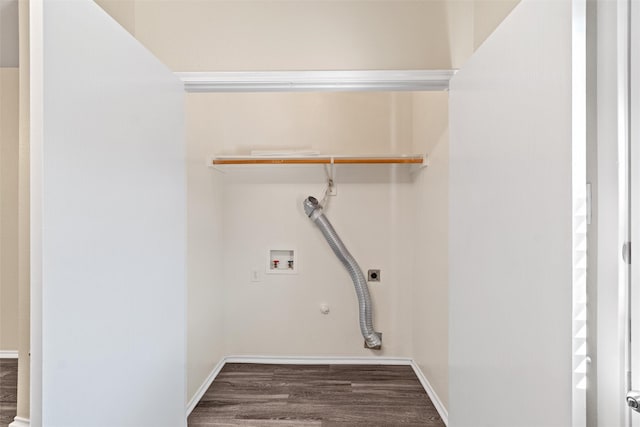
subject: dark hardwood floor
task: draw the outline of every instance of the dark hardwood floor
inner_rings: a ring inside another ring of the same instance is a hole
[[[445,426],[410,366],[342,365],[280,365],[258,364],[226,364],[188,419],[188,427],[221,426],[294,426],[298,427],[315,426],[331,427],[344,426],[356,427],[423,426]]]
[[[0,359],[0,427],[5,427],[12,422],[16,414],[17,392],[17,377],[18,359]]]

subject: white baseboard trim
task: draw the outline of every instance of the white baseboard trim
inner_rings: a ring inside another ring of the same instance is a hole
[[[188,403],[187,406],[187,418],[193,410],[197,405],[213,382],[226,362],[226,358],[224,356],[214,367],[213,369]]]
[[[30,420],[25,418],[19,417],[16,416],[13,422],[9,424],[9,426],[7,427],[30,427]]]
[[[0,350],[0,359],[18,359],[18,351],[4,350]]]
[[[247,363],[270,364],[329,364],[352,364],[375,365],[411,365],[413,360],[409,358],[389,357],[359,357],[337,356],[278,356],[232,355],[225,358],[226,363]]]
[[[415,373],[426,392],[440,416],[444,423],[444,424],[448,426],[448,412],[439,397],[418,365],[413,359],[411,365]]]

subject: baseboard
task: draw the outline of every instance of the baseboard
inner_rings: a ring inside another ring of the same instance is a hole
[[[0,350],[0,359],[18,359],[18,351],[4,350]]]
[[[422,371],[414,360],[412,360],[411,365],[415,373],[419,380],[435,407],[444,423],[444,424],[448,426],[448,412],[444,405]]]
[[[9,426],[7,427],[30,427],[30,420],[25,418],[19,417],[16,416],[13,422],[9,424]]]
[[[389,357],[358,357],[336,356],[267,356],[245,355],[232,355],[225,358],[226,363],[248,363],[271,364],[349,364],[376,365],[411,365],[413,360],[409,358]]]
[[[187,418],[193,410],[197,405],[213,382],[226,362],[226,358],[224,356],[214,367],[213,369],[188,403],[187,408]]]

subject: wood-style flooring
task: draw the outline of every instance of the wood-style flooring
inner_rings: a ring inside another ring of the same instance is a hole
[[[17,381],[18,359],[0,359],[0,427],[5,427],[13,421],[16,415],[17,393]]]
[[[254,364],[226,364],[189,417],[188,422],[189,427],[221,426],[289,426],[304,427],[311,426],[334,427],[342,426],[358,427],[427,426],[445,427],[443,422],[410,366],[370,365],[288,365]]]

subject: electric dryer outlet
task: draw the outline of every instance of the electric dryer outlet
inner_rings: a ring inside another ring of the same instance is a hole
[[[378,269],[369,269],[368,272],[368,277],[367,281],[372,282],[380,282],[380,270]]]

